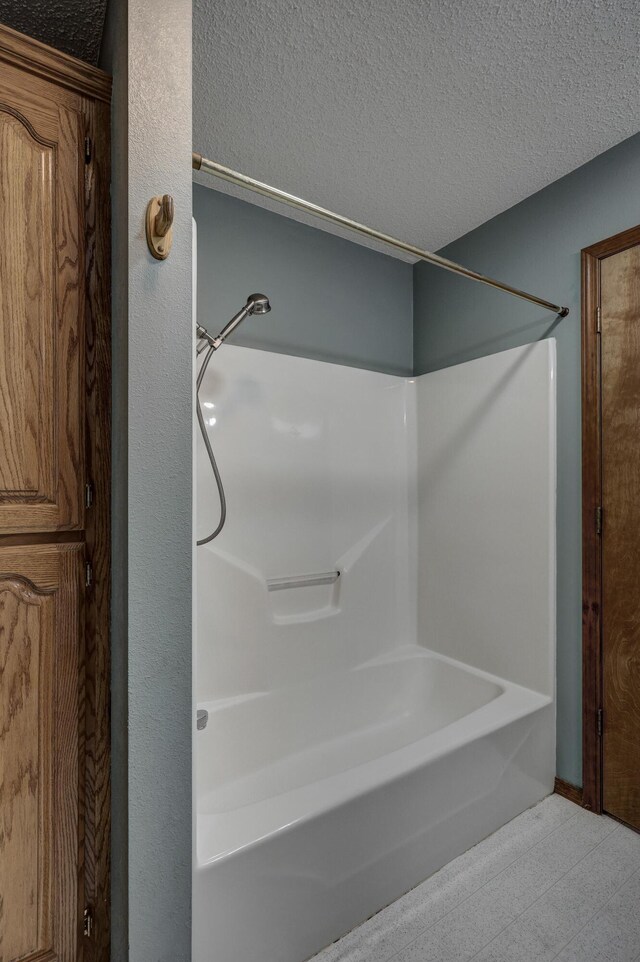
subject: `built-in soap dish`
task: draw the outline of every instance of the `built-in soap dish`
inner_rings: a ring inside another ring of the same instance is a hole
[[[282,578],[267,579],[266,584],[269,592],[278,591],[295,588],[300,588],[334,584],[340,576],[340,571],[336,570],[334,571],[311,574],[296,575]]]
[[[317,573],[267,579],[266,586],[268,591],[273,622],[278,625],[301,624],[320,620],[336,615],[340,609],[338,605],[340,570],[335,570]]]

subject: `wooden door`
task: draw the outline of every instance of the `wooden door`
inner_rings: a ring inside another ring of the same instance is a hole
[[[109,78],[97,70],[0,26],[0,962],[109,962],[109,855],[110,835],[109,672],[110,334],[109,311]]]
[[[583,741],[584,803],[597,812],[605,811],[640,831],[640,228],[634,228],[585,249],[583,253]]]
[[[601,306],[602,530],[603,768],[603,809],[640,830],[640,244],[601,260]]]
[[[80,752],[81,578],[81,545],[0,546],[0,674],[3,696],[0,702],[0,934],[0,960],[4,961],[75,962],[78,942],[78,880]]]
[[[82,219],[82,139],[79,112],[44,81],[6,67],[0,74],[0,528],[5,532],[66,530],[82,528],[83,456],[82,378],[84,365]]]

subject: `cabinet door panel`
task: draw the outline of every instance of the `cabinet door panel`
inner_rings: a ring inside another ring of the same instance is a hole
[[[22,91],[12,91],[3,85],[0,65],[0,311],[0,530],[6,532],[66,530],[82,526],[82,457],[83,269],[80,240],[80,127],[77,112],[51,101],[39,104],[27,81]]]
[[[76,962],[78,949],[79,782],[80,714],[80,582],[82,546],[76,544],[21,547],[0,547],[0,825],[0,961],[5,962]]]

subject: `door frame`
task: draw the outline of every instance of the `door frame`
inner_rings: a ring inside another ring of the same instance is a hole
[[[111,356],[111,221],[110,193],[111,173],[111,124],[110,79],[103,75],[104,96],[84,99],[82,117],[89,148],[84,164],[85,366],[85,470],[88,483],[84,531],[86,562],[90,567],[85,596],[84,696],[83,767],[83,853],[79,913],[84,928],[78,957],[85,962],[109,962],[111,949],[111,690],[110,608],[111,602],[111,397],[112,381]]]
[[[602,476],[600,313],[601,290],[600,279],[600,263],[606,258],[640,244],[640,225],[584,248],[581,253],[582,300],[582,625],[583,685],[582,736],[583,758],[583,805],[598,814],[602,813],[603,744],[601,730],[603,696],[602,591],[602,542],[601,538]]]

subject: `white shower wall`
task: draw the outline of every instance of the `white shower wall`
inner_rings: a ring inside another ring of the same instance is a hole
[[[415,561],[410,547],[409,522],[414,446],[407,427],[412,423],[413,385],[398,377],[251,349],[226,346],[212,360],[200,391],[204,413],[228,497],[228,524],[216,541],[198,551],[198,666],[195,697],[200,701],[273,689],[357,665],[398,646],[416,642]],[[218,502],[202,442],[198,451],[197,496],[197,537],[203,537],[217,522]],[[268,591],[266,580],[333,571],[341,572],[336,584]]]
[[[418,638],[422,645],[540,693],[554,697],[555,671],[556,592],[555,543],[556,464],[555,339],[548,339],[424,375],[417,380],[418,513]]]
[[[410,379],[245,348],[225,346],[212,360],[201,390],[205,416],[228,496],[228,524],[214,543],[198,550],[197,701],[205,701],[276,689],[358,665],[393,649],[416,643],[541,693],[554,696],[555,603],[555,341],[548,340]],[[218,502],[202,442],[198,445],[197,537],[205,535],[217,522]],[[336,584],[268,592],[267,579],[340,570]]]
[[[411,380],[227,345],[214,357],[200,396],[228,494],[228,524],[214,544],[198,549],[196,698],[209,723],[195,735],[196,843],[193,898],[194,960],[302,962],[552,791],[555,771],[554,622],[555,389],[553,343],[545,342]],[[198,442],[198,537],[217,524],[217,498],[202,443]],[[267,580],[334,571],[342,572],[336,584],[268,591]]]

